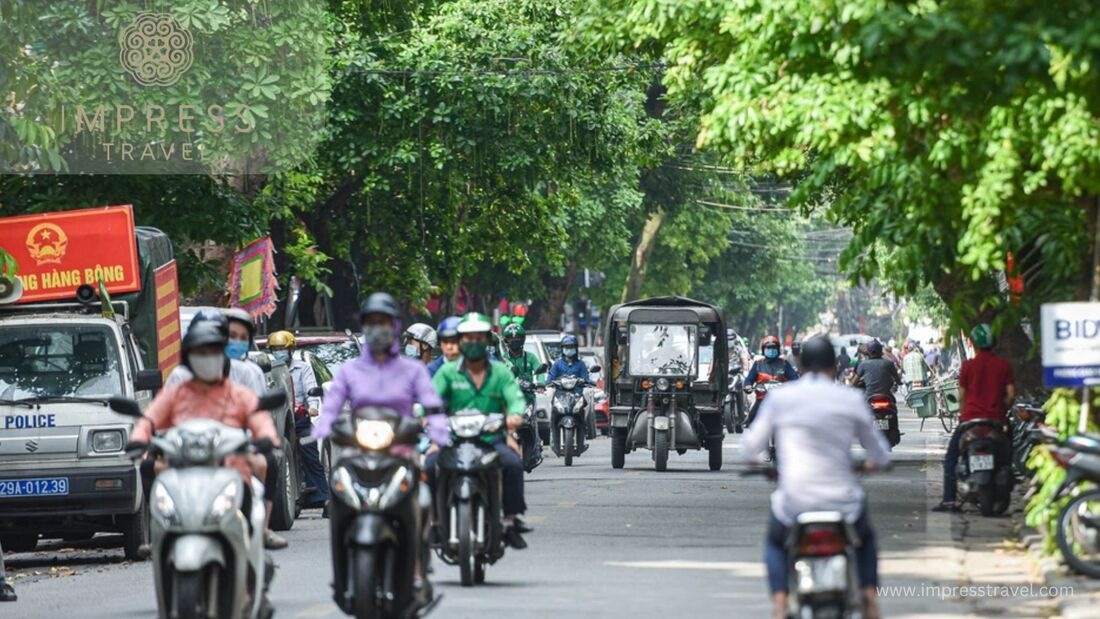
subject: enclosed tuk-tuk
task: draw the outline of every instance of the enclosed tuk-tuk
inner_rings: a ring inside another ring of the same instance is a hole
[[[605,382],[610,403],[613,469],[623,468],[626,454],[638,448],[650,449],[657,471],[666,470],[669,452],[674,450],[682,454],[689,449],[708,449],[710,470],[719,470],[722,464],[723,406],[728,380],[728,358],[725,325],[719,310],[712,305],[682,297],[655,297],[611,307],[606,324],[605,343],[608,372]]]

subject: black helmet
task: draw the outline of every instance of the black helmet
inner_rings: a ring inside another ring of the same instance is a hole
[[[870,357],[875,358],[882,357],[884,352],[882,343],[876,339],[867,344],[867,353]]]
[[[383,292],[377,292],[370,295],[366,301],[362,304],[359,315],[360,323],[364,320],[368,314],[379,313],[390,316],[392,318],[398,318],[398,311],[396,302],[392,296]]]
[[[189,328],[182,341],[182,353],[185,355],[196,348],[209,345],[216,345],[224,347],[227,342],[227,335],[216,321],[210,320],[193,321]]]
[[[202,309],[195,314],[191,321],[192,325],[202,322],[214,323],[225,334],[225,338],[228,339],[228,321],[226,316],[221,310],[207,309]]]
[[[255,336],[255,325],[251,315],[248,311],[241,308],[234,307],[224,311],[224,315],[227,321],[235,321],[245,325],[249,332],[250,339]]]
[[[820,372],[836,369],[836,354],[831,341],[827,336],[819,335],[810,338],[801,344],[800,364],[802,371],[815,372]]]

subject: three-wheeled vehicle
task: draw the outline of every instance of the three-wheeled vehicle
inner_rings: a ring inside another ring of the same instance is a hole
[[[608,372],[605,382],[611,412],[612,466],[617,469],[624,467],[626,453],[642,447],[651,450],[657,471],[666,471],[669,452],[674,450],[681,454],[690,449],[708,449],[710,470],[719,470],[722,464],[723,406],[728,380],[728,356],[724,323],[720,311],[712,305],[682,297],[656,297],[613,306],[608,315],[605,339]],[[704,356],[712,362],[700,364],[702,348]]]

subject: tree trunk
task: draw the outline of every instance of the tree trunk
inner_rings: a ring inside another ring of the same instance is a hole
[[[664,214],[663,209],[658,209],[649,215],[644,225],[637,245],[633,253],[630,271],[622,295],[621,302],[625,303],[640,298],[644,284],[646,265],[656,243],[657,235],[663,222]]]
[[[547,290],[546,302],[541,304],[537,303],[530,308],[528,323],[532,328],[549,329],[559,329],[562,317],[572,284],[578,270],[576,262],[569,262],[565,274],[561,277],[544,277],[544,284]]]

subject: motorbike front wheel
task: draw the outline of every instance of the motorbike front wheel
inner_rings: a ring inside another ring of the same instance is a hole
[[[665,430],[655,431],[654,442],[654,455],[655,467],[658,472],[666,471],[670,447],[669,444],[669,431]]]
[[[1056,542],[1068,565],[1078,572],[1093,578],[1100,578],[1100,489],[1093,489],[1077,496],[1063,509],[1058,522],[1056,537]]]
[[[476,566],[473,512],[473,504],[469,501],[465,500],[458,503],[456,508],[457,516],[457,530],[459,542],[458,546],[458,561],[460,569],[460,579],[462,587],[469,587],[475,584],[475,574]]]
[[[208,599],[209,591],[207,587],[208,581],[205,571],[195,571],[191,572],[176,572],[173,590],[174,594],[174,616],[178,619],[207,619],[210,615],[210,605],[212,600]]]
[[[562,447],[564,451],[564,460],[565,466],[572,466],[575,443],[574,436],[574,428],[562,428]]]
[[[383,616],[378,590],[378,562],[374,552],[364,549],[358,549],[352,553],[350,574],[352,574],[353,612],[356,619],[373,619]]]

